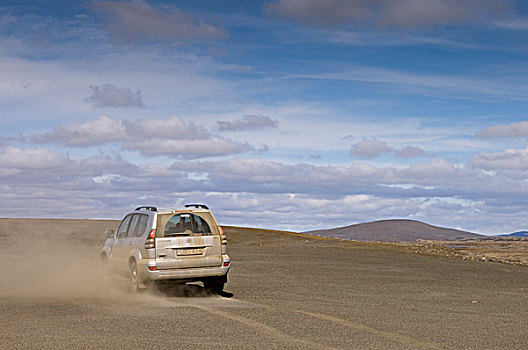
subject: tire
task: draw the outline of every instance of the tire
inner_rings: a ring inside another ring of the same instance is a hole
[[[223,291],[225,282],[223,280],[217,279],[209,279],[211,280],[206,280],[202,283],[204,283],[204,288],[212,293],[216,294],[220,294]]]
[[[134,261],[130,264],[129,273],[129,289],[131,293],[137,293],[139,290],[139,277],[138,272],[137,265],[135,261]]]
[[[109,263],[108,258],[105,256],[101,259],[102,263],[102,275],[103,281],[106,285],[110,285],[112,281],[111,278],[112,277],[111,275]]]

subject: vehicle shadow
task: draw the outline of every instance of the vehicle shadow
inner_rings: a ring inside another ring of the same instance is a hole
[[[162,296],[167,297],[194,298],[207,298],[219,296],[226,298],[232,298],[234,294],[226,291],[222,291],[218,293],[214,293],[211,291],[198,284],[190,283],[178,283],[174,284],[159,284],[154,286],[150,289],[152,293]]]

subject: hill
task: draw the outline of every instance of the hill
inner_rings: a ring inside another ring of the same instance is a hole
[[[524,237],[528,238],[528,231],[519,231],[510,234],[506,234],[498,235],[501,237]]]
[[[353,225],[331,229],[310,231],[304,232],[306,234],[345,239],[349,239],[361,241],[371,241],[400,242],[421,240],[456,240],[482,237],[481,235],[464,231],[434,226],[419,221],[399,219],[393,220],[384,220]]]

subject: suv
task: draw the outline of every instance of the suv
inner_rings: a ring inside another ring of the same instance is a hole
[[[119,275],[128,276],[131,292],[146,288],[149,284],[168,282],[184,283],[191,281],[202,281],[205,288],[215,293],[221,292],[227,280],[227,276],[230,266],[230,258],[227,254],[227,241],[222,229],[207,206],[200,204],[188,204],[184,209],[164,210],[149,206],[139,207],[125,215],[116,232],[110,229],[106,231],[107,238],[100,254],[105,280],[110,279],[111,275]]]

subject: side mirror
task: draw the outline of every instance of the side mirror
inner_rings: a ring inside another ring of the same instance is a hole
[[[112,229],[108,229],[110,230],[106,230],[105,233],[106,237],[109,238],[114,238],[114,230]]]

